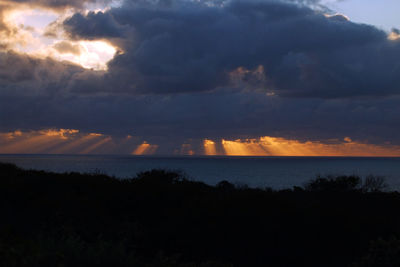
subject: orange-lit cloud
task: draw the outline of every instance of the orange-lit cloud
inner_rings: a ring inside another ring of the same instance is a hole
[[[7,133],[5,134],[7,139],[11,140],[17,137],[22,136],[22,132],[18,130],[15,130],[17,131]]]
[[[67,139],[72,135],[79,133],[79,130],[71,129],[46,129],[48,130],[43,130],[38,133],[40,133],[47,136],[58,136],[62,139]]]
[[[388,39],[393,41],[398,40],[400,40],[400,32],[398,30],[394,30],[388,35]]]
[[[247,69],[243,67],[239,67],[234,70],[231,72],[230,73],[230,77],[233,82],[237,83],[241,82],[249,76],[252,76],[260,80],[264,80],[265,78],[265,71],[263,66],[261,65],[258,66],[258,67],[252,70]]]
[[[347,16],[343,14],[337,13],[335,14],[324,14],[325,17],[334,19],[344,21],[350,21],[350,18]]]
[[[267,85],[267,78],[265,72],[264,65],[260,65],[252,70],[247,69],[244,67],[239,67],[229,73],[230,80],[233,85],[237,87],[245,88],[249,86],[253,89],[262,89],[267,92],[268,95],[274,95],[274,93]]]

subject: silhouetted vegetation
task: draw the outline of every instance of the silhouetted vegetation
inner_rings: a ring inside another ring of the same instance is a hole
[[[260,189],[234,185],[225,180],[214,186],[189,180],[179,173],[162,170],[156,170],[140,173],[133,179],[118,179],[102,174],[54,173],[21,169],[11,164],[0,164],[0,266],[150,266],[214,267],[222,266],[400,266],[400,194],[396,192],[385,192],[386,186],[383,178],[370,176],[363,180],[358,176],[318,177],[302,187],[277,191],[270,188]]]
[[[370,175],[366,177],[364,181],[358,176],[353,175],[351,176],[340,176],[334,177],[330,176],[326,177],[318,177],[314,180],[312,180],[305,185],[305,189],[308,191],[321,192],[352,192],[361,191],[366,193],[369,192],[375,192],[375,193],[384,191],[387,187],[384,177]]]

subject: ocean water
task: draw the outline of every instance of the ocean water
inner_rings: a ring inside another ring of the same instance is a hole
[[[155,157],[133,156],[75,155],[0,155],[0,162],[7,162],[14,163],[22,168],[53,171],[58,172],[68,172],[72,171],[81,172],[100,172],[122,178],[134,177],[136,173],[156,168],[182,171],[191,179],[201,181],[213,185],[224,179],[237,184],[246,184],[252,187],[271,187],[276,189],[289,188],[293,186],[300,186],[319,175],[347,175],[354,174],[362,176],[372,175],[384,176],[391,189],[400,191],[400,158],[368,158],[346,157]]]

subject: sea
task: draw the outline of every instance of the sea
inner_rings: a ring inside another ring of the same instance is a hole
[[[213,186],[221,181],[226,180],[237,185],[263,188],[268,187],[276,189],[292,188],[294,186],[301,186],[318,176],[334,175],[357,175],[364,177],[369,175],[384,176],[390,189],[400,191],[400,158],[346,157],[226,157],[220,156],[210,157],[196,157],[192,156],[178,157],[171,157],[111,155],[8,155],[2,154],[0,158],[0,162],[6,162],[13,163],[22,168],[58,172],[102,173],[124,179],[135,177],[137,173],[153,169],[163,169],[183,172],[189,179],[204,182]]]

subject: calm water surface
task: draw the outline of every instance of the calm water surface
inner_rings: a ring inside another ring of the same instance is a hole
[[[297,185],[302,185],[319,174],[323,175],[356,174],[362,176],[371,174],[385,176],[388,183],[392,189],[400,190],[400,158],[360,158],[338,157],[159,157],[78,155],[0,155],[0,162],[9,162],[14,163],[23,168],[63,172],[75,171],[80,172],[90,172],[97,171],[123,178],[135,176],[138,172],[156,168],[184,171],[191,179],[202,181],[211,184],[215,184],[222,180],[227,180],[235,183],[258,187],[288,188]]]

